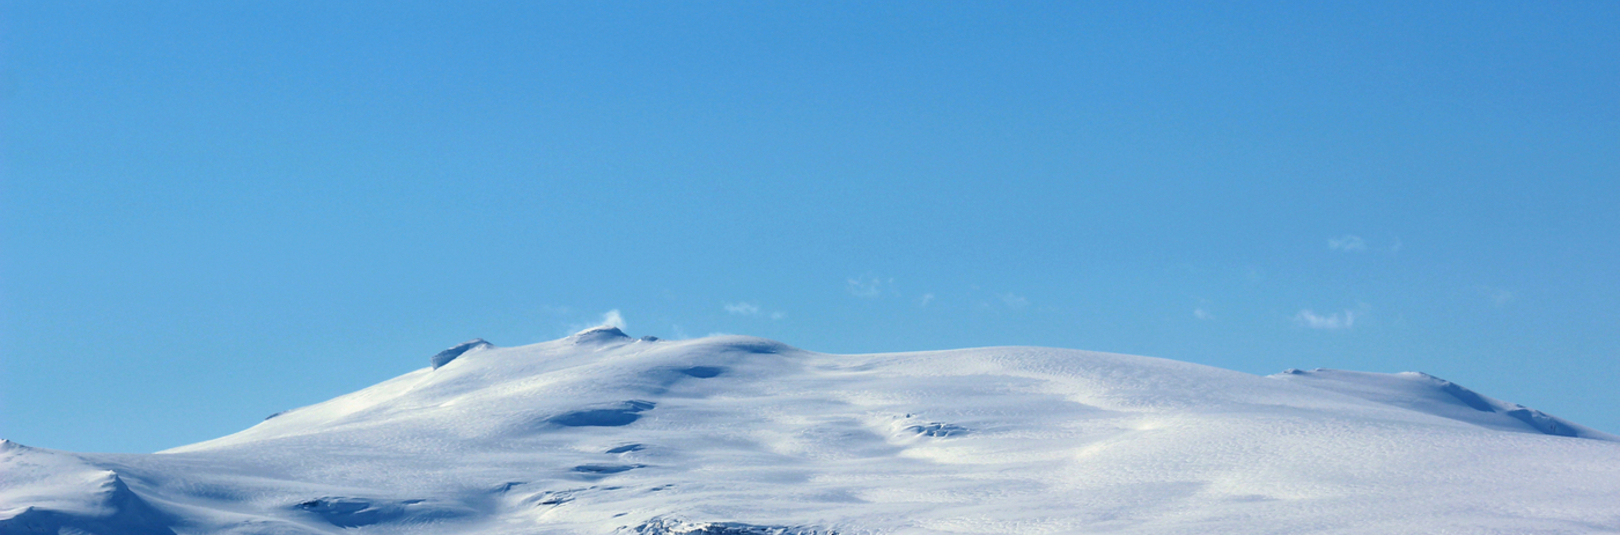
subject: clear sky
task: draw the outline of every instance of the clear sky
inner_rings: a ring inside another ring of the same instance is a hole
[[[557,338],[619,310],[630,334],[678,338],[721,332],[762,336],[822,352],[871,352],[999,345],[1040,345],[1159,356],[1267,375],[1290,367],[1425,372],[1609,432],[1620,432],[1620,21],[1618,2],[1464,2],[1229,3],[853,3],[449,2],[80,3],[8,1],[0,9],[0,87],[4,123],[0,189],[0,436],[40,448],[141,453],[225,435],[281,410],[321,401],[427,365],[434,352],[477,336],[506,347]]]

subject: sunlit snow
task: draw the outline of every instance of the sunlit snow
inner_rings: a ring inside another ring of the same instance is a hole
[[[336,533],[657,534],[917,533],[1575,533],[1620,530],[1620,444],[1614,437],[1426,375],[1292,370],[1269,378],[1165,359],[1047,348],[1012,347],[865,355],[820,354],[757,338],[730,336],[678,341],[633,338],[604,326],[551,342],[503,349],[477,339],[434,356],[430,366],[326,402],[284,412],[234,435],[153,454],[79,454],[0,442],[0,534]]]

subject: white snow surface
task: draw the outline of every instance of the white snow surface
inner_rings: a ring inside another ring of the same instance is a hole
[[[351,394],[283,413],[233,435],[152,454],[80,454],[0,442],[0,534],[283,534],[400,533],[761,535],[765,534],[1370,533],[1620,533],[1620,444],[1614,437],[1424,375],[1292,370],[1269,378],[1165,359],[1049,348],[1006,347],[890,354],[836,355],[804,351],[766,339],[732,336],[676,341],[637,339],[605,326],[551,342],[511,348],[480,345],[446,360]]]

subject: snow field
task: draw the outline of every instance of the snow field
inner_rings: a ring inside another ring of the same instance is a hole
[[[118,521],[157,533],[886,533],[1620,533],[1620,444],[1614,437],[1425,375],[1295,370],[1268,378],[1164,359],[1056,349],[1018,347],[869,355],[822,355],[762,339],[732,336],[680,341],[633,339],[612,328],[596,328],[555,341],[507,349],[473,341],[433,357],[434,365],[320,404],[287,411],[236,434],[151,455],[73,454],[0,443],[0,534],[30,533],[22,511],[51,511],[63,526],[88,532],[118,533]],[[117,486],[114,473],[130,497],[150,504],[154,514],[118,516],[107,504]]]

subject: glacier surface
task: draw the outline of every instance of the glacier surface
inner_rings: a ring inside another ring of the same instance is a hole
[[[0,440],[0,534],[234,534],[439,533],[701,535],[1063,533],[1620,533],[1620,443],[1615,437],[1424,374],[1292,370],[1268,377],[1155,358],[1049,348],[1011,347],[863,355],[820,354],[759,338],[728,336],[676,341],[636,338],[605,326],[546,343],[503,349],[478,339],[435,355],[427,367],[325,402],[281,413],[237,434],[152,454],[93,454],[46,450]]]

